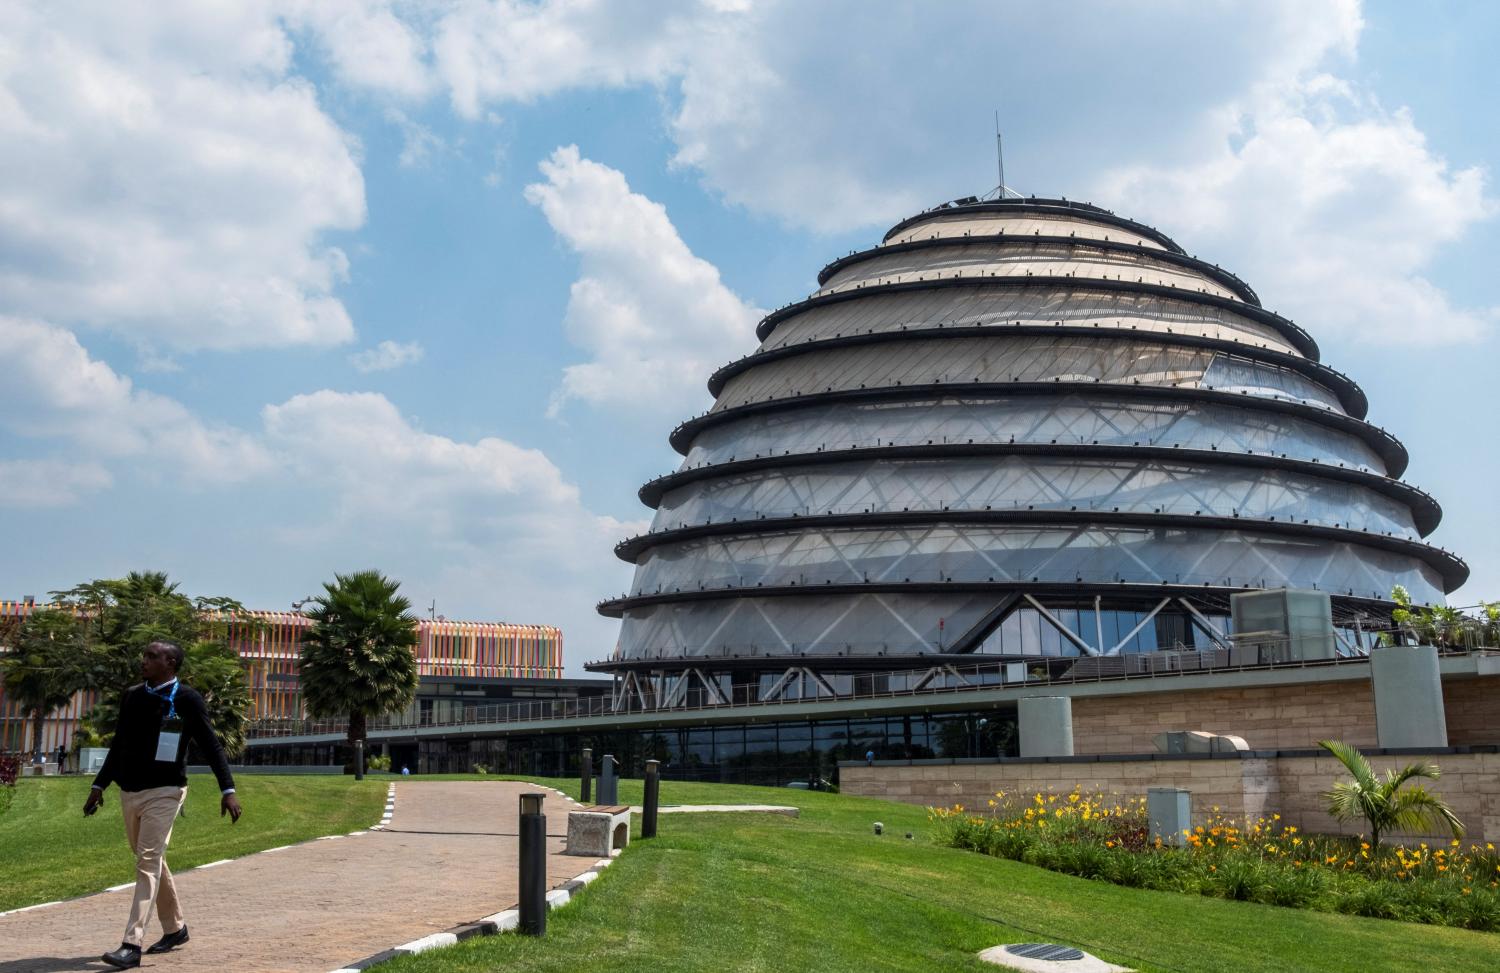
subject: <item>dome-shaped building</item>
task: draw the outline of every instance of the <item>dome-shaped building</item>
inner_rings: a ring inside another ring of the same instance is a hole
[[[1408,459],[1401,442],[1366,420],[1366,396],[1351,379],[1320,362],[1316,342],[1298,325],[1262,308],[1254,291],[1233,274],[1191,256],[1160,232],[1093,206],[1063,200],[970,198],[903,220],[874,248],[836,260],[820,272],[818,292],[763,319],[756,353],[720,368],[708,381],[716,404],[671,433],[682,467],[643,486],[639,496],[657,511],[650,532],[619,544],[617,554],[637,566],[632,589],[599,609],[624,621],[615,658],[589,666],[630,679],[636,706],[843,693],[862,673],[910,671],[912,682],[973,657],[1057,658],[1227,646],[1230,594],[1248,589],[1289,588],[1329,592],[1344,651],[1362,651],[1354,633],[1361,614],[1387,618],[1394,584],[1424,603],[1440,602],[1468,573],[1458,557],[1422,542],[1441,517],[1432,497],[1400,480]]]

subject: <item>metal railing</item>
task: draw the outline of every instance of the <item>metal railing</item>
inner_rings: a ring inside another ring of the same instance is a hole
[[[1160,652],[1098,657],[1034,657],[980,662],[965,666],[947,665],[936,659],[932,670],[911,669],[833,676],[850,682],[848,691],[762,698],[760,682],[733,685],[722,701],[699,685],[673,705],[642,705],[641,691],[621,692],[618,683],[614,694],[595,697],[467,706],[459,714],[425,717],[410,714],[368,721],[369,732],[454,728],[545,722],[564,722],[593,717],[620,717],[650,713],[705,712],[751,706],[775,707],[811,703],[937,696],[972,690],[1023,686],[1037,688],[1176,677],[1206,673],[1349,667],[1368,665],[1368,655],[1340,656],[1324,659],[1278,659],[1285,653],[1263,643],[1251,648]],[[347,719],[256,721],[246,734],[250,743],[287,737],[343,734],[347,731]],[[797,657],[767,657],[767,661],[796,667],[810,660]],[[1442,655],[1466,655],[1475,650],[1443,648]],[[1065,670],[1052,671],[1060,661],[1072,661]],[[690,658],[669,660],[677,664],[696,661]]]

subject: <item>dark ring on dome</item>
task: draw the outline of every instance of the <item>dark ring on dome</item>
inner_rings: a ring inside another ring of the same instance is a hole
[[[1231,272],[1202,260],[1173,251],[1165,251],[1119,241],[1050,235],[998,234],[954,236],[887,244],[852,253],[829,263],[819,273],[817,281],[821,287],[835,274],[846,267],[883,255],[946,246],[1001,245],[1061,245],[1135,254],[1201,273],[1238,294],[1247,304],[1257,307],[1261,306],[1258,296],[1248,284]]]
[[[1062,216],[1080,218],[1086,222],[1114,226],[1156,241],[1172,252],[1185,255],[1185,250],[1168,236],[1152,227],[1118,215],[1094,204],[1050,198],[1030,198],[1026,199],[1008,199],[958,204],[948,203],[900,221],[883,236],[882,241],[888,240],[906,228],[938,217],[955,214],[1003,212]]]
[[[729,586],[656,593],[630,594],[597,602],[596,611],[605,617],[620,618],[625,610],[662,604],[770,597],[808,597],[869,594],[913,594],[996,592],[1016,591],[1030,593],[1040,598],[1075,598],[1079,596],[1108,595],[1138,596],[1144,599],[1165,597],[1202,597],[1207,590],[1218,596],[1237,590],[1250,590],[1250,585],[1229,586],[1139,581],[1099,582],[998,580],[992,581],[838,582],[829,584],[773,585],[758,587]],[[1328,592],[1340,603],[1362,603],[1380,611],[1389,611],[1390,602],[1383,598]],[[807,659],[821,658],[837,662],[847,661],[848,657],[808,655]],[[680,656],[684,660],[702,660],[704,656]],[[762,660],[774,660],[780,656],[761,656]]]

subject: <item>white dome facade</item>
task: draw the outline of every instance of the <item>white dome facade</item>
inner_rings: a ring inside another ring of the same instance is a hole
[[[1058,199],[952,203],[897,224],[878,247],[837,260],[820,274],[818,292],[763,319],[757,352],[718,370],[708,381],[716,403],[670,436],[685,460],[677,471],[645,484],[640,497],[657,511],[651,531],[616,548],[637,569],[632,589],[599,609],[623,621],[619,650],[601,669],[699,670],[703,681],[725,687],[790,660],[831,680],[861,670],[927,666],[959,656],[1100,655],[1220,642],[1226,637],[1228,594],[1248,588],[1315,588],[1334,595],[1336,615],[1387,611],[1391,586],[1401,584],[1420,602],[1437,602],[1467,576],[1463,561],[1422,541],[1442,516],[1432,497],[1401,481],[1407,452],[1393,436],[1366,421],[1366,396],[1352,380],[1319,362],[1317,345],[1301,327],[1263,309],[1250,286],[1214,265],[1189,257],[1165,235],[1095,207]]]

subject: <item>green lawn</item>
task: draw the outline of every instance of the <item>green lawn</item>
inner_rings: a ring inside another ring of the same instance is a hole
[[[126,845],[116,787],[107,790],[105,807],[88,819],[80,812],[89,788],[89,778],[24,778],[18,781],[13,807],[0,817],[0,911],[95,892],[133,879],[133,858]],[[242,776],[235,782],[245,813],[236,825],[219,816],[219,792],[211,777],[194,777],[189,786],[185,818],[177,819],[167,859],[174,871],[330,834],[345,833],[374,825],[381,815],[387,783],[373,779],[358,783],[345,777]]]
[[[974,957],[978,950],[1007,941],[1053,941],[1077,945],[1119,964],[1145,971],[1368,971],[1393,970],[1492,971],[1500,967],[1500,936],[1124,888],[930,844],[923,809],[880,801],[790,790],[664,782],[662,803],[782,803],[802,807],[800,820],[770,815],[663,816],[657,840],[636,843],[571,905],[550,915],[548,936],[541,940],[515,935],[482,938],[380,967],[382,973],[456,973],[460,971],[801,971],[994,970]],[[622,781],[620,800],[639,804],[640,783]],[[547,784],[577,796],[577,781],[540,780]],[[883,838],[871,834],[876,819],[886,826]],[[565,813],[555,800],[550,813]]]

